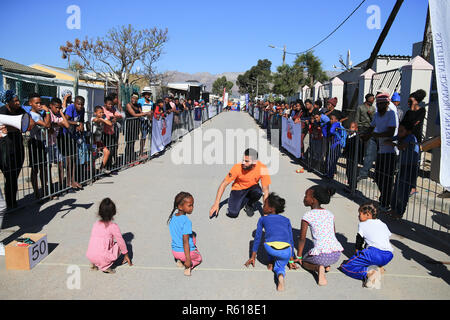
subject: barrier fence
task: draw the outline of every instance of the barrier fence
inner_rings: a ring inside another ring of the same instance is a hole
[[[295,124],[301,128],[302,152],[299,162],[310,171],[315,173],[327,180],[334,181],[344,186],[344,191],[358,199],[377,201],[383,213],[390,209],[403,216],[402,219],[411,223],[414,229],[422,229],[430,233],[436,238],[446,241],[450,240],[450,204],[448,199],[437,198],[445,190],[439,183],[431,178],[432,152],[420,152],[420,145],[412,143],[406,145],[406,149],[397,153],[378,153],[379,144],[373,139],[365,141],[359,133],[342,128],[334,132],[326,131],[321,124],[302,119],[299,123]],[[263,129],[267,130],[267,137],[270,143],[288,153],[287,149],[282,147],[282,138],[283,126],[282,115],[271,112],[260,110],[256,107],[249,107],[248,112]]]
[[[94,124],[92,114],[87,114],[88,121],[84,122],[84,130],[80,132],[74,127],[64,128],[54,125],[50,128],[35,126],[31,131],[24,134],[17,132],[8,132],[7,139],[0,139],[0,168],[3,173],[0,177],[0,185],[4,186],[3,193],[9,210],[23,207],[33,202],[55,197],[81,185],[91,184],[106,174],[113,173],[150,160],[152,156],[151,151],[153,132],[157,121],[166,121],[170,119],[173,123],[163,124],[173,129],[169,133],[168,142],[160,146],[159,151],[164,150],[167,145],[180,139],[186,134],[199,127],[205,122],[222,112],[222,106],[215,105],[174,113],[165,120],[156,120],[154,117],[126,118],[118,122],[107,132]]]

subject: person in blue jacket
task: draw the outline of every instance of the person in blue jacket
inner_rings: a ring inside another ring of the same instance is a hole
[[[329,142],[329,147],[327,161],[327,177],[331,179],[334,177],[336,170],[337,163],[341,155],[342,149],[345,145],[347,135],[345,129],[342,125],[338,116],[334,114],[330,116],[330,122],[329,133],[328,131],[330,141]]]
[[[247,268],[250,264],[254,267],[257,253],[261,240],[263,228],[265,231],[265,237],[264,247],[271,261],[267,266],[269,270],[273,270],[278,280],[277,291],[283,291],[285,286],[285,279],[286,274],[285,267],[288,265],[290,269],[298,269],[294,262],[294,244],[293,240],[292,227],[289,219],[279,214],[284,212],[285,204],[285,200],[272,192],[269,195],[264,203],[263,209],[264,215],[259,218],[253,245],[253,251],[251,257],[245,264]]]

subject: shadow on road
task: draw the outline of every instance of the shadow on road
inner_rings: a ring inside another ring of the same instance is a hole
[[[3,226],[5,229],[17,226],[20,228],[2,241],[5,245],[16,239],[26,233],[38,233],[42,231],[43,227],[50,223],[57,214],[62,213],[61,219],[62,219],[73,210],[78,208],[89,209],[94,203],[86,204],[76,204],[76,199],[67,199],[63,201],[59,201],[41,211],[41,207],[37,204],[20,210],[12,214],[6,214]]]

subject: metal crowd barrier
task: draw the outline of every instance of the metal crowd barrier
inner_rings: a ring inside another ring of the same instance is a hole
[[[41,128],[37,125],[31,133],[9,133],[7,137],[9,143],[3,144],[7,140],[1,139],[0,168],[2,172],[0,179],[1,190],[10,209],[21,208],[31,203],[45,199],[54,198],[72,189],[74,185],[73,181],[81,185],[91,184],[105,175],[105,171],[101,170],[104,154],[109,152],[109,158],[106,164],[105,169],[113,173],[144,162],[151,160],[150,154],[152,133],[152,121],[145,117],[135,118],[126,118],[116,123],[112,134],[101,133],[101,141],[96,142],[99,136],[94,134],[90,113],[83,132],[70,134],[61,127],[59,136],[53,129]],[[172,142],[176,141],[222,111],[216,104],[203,108],[201,120],[194,126],[194,110],[186,110],[174,115],[174,121],[172,125]]]
[[[300,163],[309,170],[328,180],[333,181],[345,186],[344,190],[350,195],[363,200],[370,200],[378,203],[384,212],[390,209],[396,210],[400,215],[403,211],[402,219],[412,223],[413,227],[419,227],[432,234],[437,238],[450,240],[450,200],[436,197],[445,190],[431,175],[432,152],[419,152],[419,154],[409,151],[420,145],[411,145],[404,151],[400,151],[399,155],[387,154],[372,154],[372,161],[364,156],[368,143],[362,139],[360,134],[343,129],[346,133],[345,146],[337,143],[335,137],[324,137],[320,129],[310,125],[309,121],[302,120],[302,124],[309,129],[304,138],[303,157]],[[281,115],[260,111],[260,116],[255,120],[262,128],[267,130],[267,136],[270,143],[281,148]],[[368,178],[357,180],[363,169],[364,158],[368,164]],[[253,117],[255,107],[249,106],[248,113]],[[264,122],[265,116],[269,116],[268,121]],[[414,188],[416,193],[410,194]],[[402,156],[404,164],[401,163]]]

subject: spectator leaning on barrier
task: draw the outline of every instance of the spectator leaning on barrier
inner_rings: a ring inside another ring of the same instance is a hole
[[[373,104],[375,100],[375,98],[373,94],[370,93],[365,96],[365,102],[357,107],[355,119],[357,123],[359,132],[361,136],[366,134],[370,131],[370,127],[374,116],[376,112],[376,108]],[[363,166],[360,170],[357,179],[357,181],[368,178],[369,172],[373,165],[373,163],[376,159],[377,151],[377,141],[373,137],[368,140],[364,142],[364,155]]]
[[[144,148],[147,136],[150,130],[151,126],[151,119],[153,112],[153,107],[154,103],[151,99],[151,87],[144,87],[141,94],[143,96],[138,100],[138,104],[140,104],[143,113],[148,113],[148,115],[145,119],[143,116],[140,120],[141,126],[140,152],[140,158],[143,159],[147,157],[144,154]]]
[[[47,167],[47,161],[46,146],[47,134],[46,129],[51,128],[51,116],[48,107],[41,103],[40,94],[34,93],[29,96],[29,104],[31,107],[30,115],[36,124],[30,132],[30,138],[28,145],[29,164],[31,168],[30,177],[31,182],[34,192],[35,199],[39,199],[43,197],[47,188],[47,175],[45,171]],[[39,192],[38,179],[38,173],[40,177],[42,192]],[[44,111],[44,116],[40,113]]]
[[[96,106],[94,109],[94,116],[91,121],[92,121],[92,129],[93,139],[92,143],[96,146],[97,151],[102,151],[103,155],[102,163],[100,167],[100,174],[109,174],[110,172],[106,168],[107,163],[110,155],[110,151],[104,144],[102,140],[103,133],[105,125],[112,125],[111,121],[107,119],[105,115],[104,116],[104,111],[102,106]],[[93,160],[95,161],[95,157]]]
[[[370,130],[367,134],[363,136],[366,141],[372,137],[378,138],[379,149],[376,160],[375,173],[375,181],[380,191],[380,206],[385,209],[389,208],[391,200],[392,190],[394,179],[394,174],[396,166],[396,157],[397,149],[384,143],[389,138],[391,138],[397,134],[398,126],[396,112],[389,108],[390,99],[388,93],[382,93],[376,96],[377,110],[372,121]]]
[[[329,131],[330,145],[328,154],[327,165],[327,176],[329,179],[333,179],[336,169],[337,163],[341,155],[341,151],[345,144],[347,135],[345,130],[340,121],[337,115],[331,113],[330,120],[330,127]]]
[[[411,122],[404,121],[400,124],[397,136],[393,137],[392,141],[385,141],[386,145],[396,146],[401,150],[400,155],[400,169],[397,175],[392,196],[391,207],[392,210],[388,213],[393,219],[401,219],[406,209],[408,202],[411,188],[416,183],[417,174],[419,163],[419,146],[416,137],[412,133],[414,126]]]
[[[104,145],[110,150],[111,154],[110,158],[108,160],[107,169],[113,171],[112,169],[118,169],[117,155],[118,145],[118,138],[115,132],[115,125],[119,119],[122,119],[122,116],[116,109],[113,105],[113,99],[111,96],[107,96],[104,101],[105,103],[103,109],[107,120],[111,121],[111,125],[104,124],[103,136],[102,140]],[[114,162],[114,168],[112,167]]]
[[[7,208],[12,209],[17,207],[17,202],[16,197],[18,189],[18,183],[17,181],[23,166],[24,160],[24,149],[22,133],[16,128],[9,126],[0,126],[0,130],[4,132],[6,128],[6,136],[0,135],[0,168],[4,175],[5,179],[5,197]],[[25,114],[25,110],[21,108],[21,105],[18,96],[11,90],[7,90],[4,95],[3,100],[4,106],[0,107],[0,115],[15,116]],[[34,126],[34,121],[32,121],[32,125]]]
[[[128,164],[136,161],[136,158],[134,150],[135,143],[139,138],[139,132],[142,130],[141,117],[144,117],[144,121],[150,113],[148,112],[143,112],[141,106],[138,102],[139,97],[137,93],[132,93],[131,100],[126,106],[125,112],[127,120],[126,119],[125,134],[125,141],[126,145],[125,150],[125,163]]]
[[[59,186],[62,187],[64,179],[63,157],[57,143],[58,137],[61,131],[61,128],[69,129],[69,124],[67,120],[64,115],[62,108],[62,101],[58,98],[53,98],[50,102],[50,108],[51,126],[49,130],[47,150],[49,158],[49,170],[51,170],[52,163],[58,165]],[[53,188],[52,177],[50,174],[49,181],[50,184]],[[52,190],[52,194],[53,193],[58,190]]]
[[[408,101],[409,110],[407,110],[404,116],[404,121],[413,125],[412,132],[416,138],[418,143],[421,144],[423,140],[423,128],[424,120],[426,112],[425,108],[420,106],[420,104],[426,96],[426,92],[424,90],[420,89],[410,94]],[[416,188],[416,183],[418,171],[416,174],[415,179],[414,177],[411,191],[411,195],[417,193]],[[420,162],[420,156],[418,160]]]
[[[339,120],[341,122],[342,122],[348,119],[348,117],[344,117],[343,113],[340,111],[335,109],[335,108],[337,104],[338,100],[335,96],[334,98],[329,99],[327,103],[327,110],[328,110],[325,114],[329,117],[331,117],[331,115],[335,115]]]
[[[83,187],[76,181],[75,176],[77,168],[78,149],[78,145],[82,143],[81,136],[84,130],[85,112],[84,103],[85,105],[85,99],[81,96],[76,96],[74,102],[75,103],[69,105],[65,110],[64,114],[69,124],[69,129],[63,128],[62,134],[60,133],[58,140],[58,148],[62,153],[66,160],[67,166],[67,173],[68,185],[75,189],[80,189]]]

